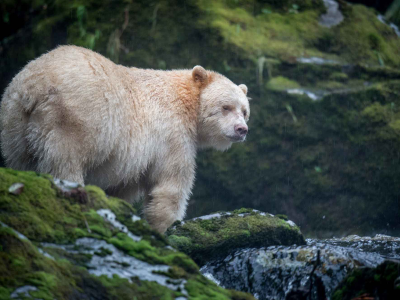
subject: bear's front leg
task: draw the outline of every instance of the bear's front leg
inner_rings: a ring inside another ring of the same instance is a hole
[[[145,201],[145,207],[144,214],[151,227],[161,233],[164,233],[172,223],[183,218],[186,212],[187,202],[190,195],[194,179],[194,157],[188,161],[183,161],[184,156],[180,156],[180,162],[177,166],[176,162],[168,165],[168,160],[165,161],[161,170],[156,170],[151,176],[154,184],[150,191],[149,195]]]

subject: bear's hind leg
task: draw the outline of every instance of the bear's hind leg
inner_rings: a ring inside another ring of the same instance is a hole
[[[132,204],[132,203],[136,202],[142,197],[144,193],[142,192],[146,189],[140,185],[140,180],[139,183],[138,183],[133,180],[130,183],[126,184],[123,183],[117,186],[118,187],[107,188],[106,191],[107,194],[124,200]]]
[[[59,179],[75,182],[84,186],[84,176],[83,167],[85,160],[85,153],[81,151],[79,143],[73,138],[67,134],[63,134],[52,129],[41,141],[35,141],[34,146],[35,152],[38,159],[37,171],[43,173],[48,173]]]

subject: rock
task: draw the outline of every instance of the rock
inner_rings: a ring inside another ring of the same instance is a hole
[[[218,257],[225,256],[236,249],[247,247],[263,247],[274,245],[304,245],[305,241],[298,227],[291,220],[287,221],[273,215],[255,210],[254,209],[242,209],[231,212],[227,212],[217,213],[192,219],[187,221],[177,222],[167,231],[168,239],[171,245],[190,256],[200,265]]]
[[[21,183],[16,183],[12,184],[9,188],[9,193],[16,195],[17,195],[21,194],[24,188],[24,185]]]
[[[170,247],[164,237],[151,229],[143,220],[136,216],[136,212],[131,205],[122,200],[106,196],[102,190],[94,186],[79,187],[69,184],[58,187],[50,176],[29,172],[23,172],[0,168],[0,299],[133,299],[153,299],[157,298],[180,299],[191,299],[201,296],[222,299],[254,299],[251,295],[221,288],[201,275],[197,265],[186,255]],[[24,184],[24,191],[18,195],[10,194],[8,188],[15,183]]]
[[[231,253],[225,257],[209,262],[201,268],[201,272],[207,277],[213,280],[223,287],[251,293],[261,300],[266,299],[310,299],[308,294],[311,290],[311,299],[315,300],[331,298],[335,290],[343,281],[349,273],[358,268],[374,268],[383,263],[386,258],[395,259],[400,259],[400,239],[387,236],[378,235],[373,238],[350,236],[345,238],[321,240],[307,239],[307,246],[276,246],[242,249]],[[311,287],[310,277],[313,278]]]
[[[350,273],[342,282],[333,294],[332,300],[368,299],[378,299],[383,300],[396,299],[400,299],[400,286],[396,285],[396,280],[400,275],[400,260],[387,260],[375,268],[359,268]],[[364,296],[364,299],[360,296]]]
[[[333,0],[323,0],[326,7],[327,13],[322,15],[320,19],[319,24],[322,26],[330,28],[339,24],[344,20],[344,16],[343,15],[339,9],[339,3]]]

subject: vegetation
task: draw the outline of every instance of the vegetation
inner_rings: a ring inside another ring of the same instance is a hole
[[[189,299],[203,299],[204,295],[209,299],[254,299],[248,294],[226,290],[206,279],[199,273],[198,267],[188,256],[169,247],[163,236],[151,230],[143,220],[133,221],[132,216],[136,211],[124,201],[116,198],[108,198],[101,189],[91,186],[75,189],[69,193],[61,191],[53,182],[51,177],[31,172],[20,172],[0,167],[0,299],[10,299],[10,295],[19,287],[30,286],[36,288],[28,292],[24,299],[38,298],[43,299],[86,299],[87,297],[99,299],[132,299],[132,294],[139,299],[173,299],[186,294],[182,289],[172,289],[155,281],[139,277],[128,279],[114,275],[110,277],[105,275],[97,276],[90,274],[90,269],[87,264],[93,256],[105,257],[113,253],[107,248],[89,255],[73,243],[79,238],[88,237],[113,245],[125,254],[151,265],[169,266],[168,272],[161,273],[169,280],[185,280],[183,286]],[[96,211],[101,208],[109,210],[116,215],[116,219],[128,228],[130,232],[138,236],[141,240],[135,241],[120,229],[103,219]],[[23,190],[17,193],[10,193],[9,188],[16,183],[23,183]],[[63,244],[56,249],[46,243]],[[73,251],[67,251],[63,246],[72,246]],[[103,267],[98,263],[97,268]]]
[[[237,249],[245,247],[265,247],[273,245],[304,245],[305,241],[298,227],[293,224],[292,225],[278,216],[274,216],[249,209],[241,209],[226,213],[218,213],[209,217],[204,217],[182,222],[178,221],[167,231],[168,241],[174,247],[187,254],[197,262],[200,266],[211,260],[216,258],[225,257],[233,249]]]
[[[375,268],[362,268],[356,269],[347,276],[336,289],[332,298],[334,300],[348,300],[360,297],[377,297],[380,299],[398,299],[400,296],[400,286],[396,280],[399,275],[400,266],[398,262],[388,260]]]

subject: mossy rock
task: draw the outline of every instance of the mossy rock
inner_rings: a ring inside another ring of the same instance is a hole
[[[388,260],[375,268],[360,268],[356,269],[347,276],[336,289],[332,297],[333,300],[347,300],[354,299],[358,297],[368,299],[380,299],[384,300],[395,299],[400,299],[400,261]],[[364,294],[364,298],[360,296]]]
[[[232,212],[222,212],[200,217],[185,221],[178,221],[167,231],[168,241],[175,247],[181,251],[186,253],[196,261],[200,266],[208,261],[216,258],[225,256],[230,252],[236,249],[248,247],[264,247],[274,245],[304,245],[305,241],[298,227],[292,221],[288,221],[276,216],[255,210],[243,208]]]
[[[269,1],[256,1],[257,5],[231,1],[226,2],[203,0],[197,6],[205,13],[201,15],[204,24],[218,31],[223,38],[225,42],[237,48],[237,52],[254,60],[262,55],[290,62],[299,57],[318,57],[336,60],[340,59],[349,63],[367,63],[371,65],[383,65],[398,66],[400,62],[400,41],[393,29],[379,21],[374,10],[361,5],[352,5],[346,10],[343,22],[331,28],[320,27],[319,20],[324,8],[321,1],[313,1],[314,5],[303,5],[305,1],[296,1],[296,5],[286,6],[289,1],[276,2],[276,6],[270,5]]]
[[[271,90],[278,91],[283,91],[289,89],[295,89],[300,87],[300,86],[297,82],[281,76],[279,76],[277,77],[271,78],[267,84],[266,88]]]
[[[192,299],[254,299],[250,294],[223,289],[202,276],[196,263],[186,255],[170,247],[164,237],[151,229],[146,222],[135,215],[134,207],[122,200],[106,196],[102,190],[94,186],[81,187],[73,184],[53,181],[51,176],[29,172],[23,172],[0,168],[0,300],[14,298],[23,299],[133,299],[174,299],[181,297]]]

